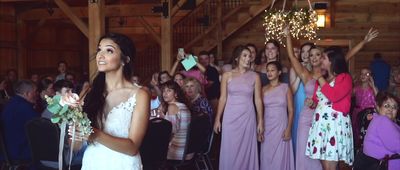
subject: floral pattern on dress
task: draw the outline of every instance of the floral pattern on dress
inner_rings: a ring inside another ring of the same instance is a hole
[[[317,97],[319,101],[314,114],[311,129],[310,127],[309,136],[307,142],[306,153],[310,158],[315,159],[334,161],[342,160],[346,163],[350,165],[352,164],[354,159],[353,146],[353,136],[350,118],[350,115],[344,116],[342,112],[337,111],[332,108],[332,102],[329,101],[326,96],[322,94],[321,87],[318,87],[317,92]],[[333,86],[334,84],[334,80],[328,85]]]

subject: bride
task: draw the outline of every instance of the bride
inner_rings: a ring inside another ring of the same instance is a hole
[[[132,73],[130,60],[134,58],[135,49],[134,45],[130,38],[124,35],[113,33],[109,33],[101,38],[98,47],[96,55],[96,61],[98,69],[98,73],[93,82],[93,86],[85,98],[83,109],[88,115],[93,127],[94,131],[89,137],[82,137],[88,139],[89,145],[84,154],[82,165],[82,169],[86,170],[97,170],[122,169],[126,170],[133,169],[142,169],[142,166],[139,152],[139,148],[146,131],[149,118],[150,101],[148,93],[139,86],[133,84],[129,81]]]

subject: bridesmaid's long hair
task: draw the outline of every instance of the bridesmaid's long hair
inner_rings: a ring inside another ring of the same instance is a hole
[[[84,102],[83,111],[87,113],[93,127],[101,129],[104,127],[102,121],[106,116],[104,112],[105,101],[107,94],[105,90],[106,89],[105,78],[105,72],[98,72],[95,78],[94,78],[92,87],[90,91],[85,98]],[[132,76],[132,66],[131,64],[135,56],[136,49],[134,44],[132,40],[128,37],[124,35],[116,33],[109,33],[100,38],[98,45],[103,39],[107,39],[111,40],[118,45],[121,51],[121,60],[125,63],[123,66],[123,75],[126,80],[130,80]]]
[[[328,58],[331,63],[331,71],[337,75],[341,74],[342,73],[349,73],[347,65],[345,58],[345,55],[340,47],[333,46],[328,48],[323,52],[326,53]]]

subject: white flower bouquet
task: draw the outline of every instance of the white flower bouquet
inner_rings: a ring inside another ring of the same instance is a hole
[[[82,102],[77,94],[69,92],[62,96],[60,95],[56,95],[52,98],[45,95],[46,101],[48,104],[47,109],[53,114],[51,118],[52,123],[55,123],[59,124],[61,130],[60,132],[59,155],[59,169],[62,170],[63,154],[64,141],[66,130],[66,125],[71,125],[73,129],[72,136],[72,140],[70,150],[69,166],[71,164],[74,141],[75,141],[75,128],[79,128],[81,135],[86,136],[90,135],[93,131],[92,127],[90,126],[91,122],[88,118],[86,113],[83,112],[82,109],[83,102]]]
[[[61,124],[62,122],[66,122],[68,124],[75,124],[81,131],[84,135],[88,135],[92,133],[93,131],[91,125],[90,127],[91,122],[88,118],[86,113],[83,112],[82,109],[83,102],[82,102],[77,94],[73,93],[66,93],[64,96],[56,95],[52,98],[45,95],[46,101],[48,104],[47,109],[53,114],[51,118],[52,123],[56,123]]]

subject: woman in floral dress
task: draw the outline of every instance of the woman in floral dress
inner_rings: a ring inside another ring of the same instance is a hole
[[[337,48],[328,48],[323,54],[321,67],[323,75],[319,74],[314,74],[314,77],[317,81],[313,98],[316,109],[313,116],[312,127],[310,128],[309,135],[307,142],[306,154],[312,159],[316,159],[320,160],[324,170],[336,170],[338,162],[341,160],[350,165],[351,165],[354,159],[353,142],[353,136],[349,112],[350,112],[351,97],[352,91],[352,81],[351,77],[348,73],[346,62],[343,52]]]

